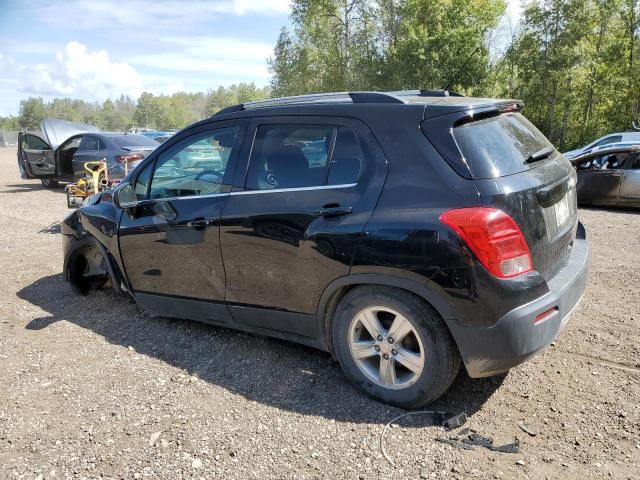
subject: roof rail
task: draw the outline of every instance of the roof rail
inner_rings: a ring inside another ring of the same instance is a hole
[[[338,93],[328,93],[292,96],[248,102],[224,108],[213,115],[219,115],[246,110],[283,106],[310,104],[354,103],[381,103],[402,104],[406,103],[401,97],[393,93],[377,92],[342,92]]]
[[[464,95],[453,91],[443,90],[439,90],[421,89],[419,90],[404,90],[400,91],[390,92],[389,93],[399,97],[406,96],[415,96],[438,97],[447,97],[451,96],[456,97],[463,97]]]

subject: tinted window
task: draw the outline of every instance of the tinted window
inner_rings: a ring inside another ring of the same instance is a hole
[[[252,150],[246,184],[246,189],[257,190],[314,187],[318,186],[356,183],[364,163],[364,159],[361,147],[355,134],[348,127],[327,125],[265,125],[258,128]]]
[[[93,136],[84,136],[79,146],[79,150],[83,151],[86,150],[99,150],[99,142],[97,138]]]
[[[543,134],[520,113],[507,113],[464,124],[454,128],[454,137],[462,154],[470,165],[477,178],[492,178],[521,172],[537,166],[538,162],[528,164],[524,162],[533,154],[545,148],[552,146]]]
[[[258,128],[252,150],[246,184],[246,189],[263,190],[282,188],[308,187],[325,185],[327,179],[329,150],[337,130],[335,126],[303,125],[266,125]]]
[[[149,138],[142,135],[132,134],[123,134],[121,135],[106,136],[111,140],[121,147],[147,147],[156,148],[159,144],[153,139]]]
[[[26,150],[48,150],[49,146],[41,139],[33,135],[23,135],[23,143],[22,148]]]
[[[364,166],[364,157],[361,146],[355,134],[351,129],[342,126],[339,127],[335,146],[330,164],[330,169],[328,181],[328,185],[340,185],[357,183]]]
[[[640,154],[634,154],[634,158],[632,162],[630,164],[628,168],[631,169],[640,169]]]
[[[594,146],[600,146],[609,144],[614,143],[621,142],[622,138],[621,134],[616,136],[610,136],[603,139],[596,143]]]
[[[200,133],[192,136],[180,142],[161,154],[157,161],[150,188],[150,198],[166,198],[221,193],[223,180],[226,170],[228,161],[238,133],[238,127],[227,127]]]

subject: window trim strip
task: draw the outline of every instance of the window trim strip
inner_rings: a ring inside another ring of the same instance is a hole
[[[353,183],[349,184],[329,185],[306,187],[285,188],[279,189],[251,190],[209,194],[174,197],[158,198],[141,200],[137,203],[148,201],[156,202],[157,201],[166,201],[183,200],[205,198],[228,196],[243,195],[267,193],[274,193],[293,192],[306,191],[349,188],[357,186],[357,183]]]
[[[358,183],[352,183],[348,184],[330,185],[326,185],[307,187],[301,187],[287,188],[275,189],[253,190],[246,190],[240,191],[230,192],[230,195],[247,195],[267,193],[278,193],[289,192],[310,191],[318,190],[337,189],[341,189],[355,187]]]

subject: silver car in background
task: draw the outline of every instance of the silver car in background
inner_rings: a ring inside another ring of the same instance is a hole
[[[41,130],[37,132],[20,132],[18,140],[18,166],[22,178],[39,178],[45,187],[52,188],[60,181],[72,181],[85,175],[84,164],[90,161],[106,160],[108,175],[114,179],[124,178],[125,172],[132,169],[159,145],[156,141],[143,135],[118,132],[102,132],[95,126],[54,119],[45,119],[40,126]]]
[[[577,171],[577,189],[578,203],[582,205],[614,206],[629,207],[640,207],[640,145],[618,145],[610,147],[597,148],[588,153],[569,159]]]

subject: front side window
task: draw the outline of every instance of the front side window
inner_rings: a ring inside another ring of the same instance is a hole
[[[246,188],[250,190],[267,190],[289,188],[299,188],[356,183],[364,162],[362,151],[356,136],[349,128],[341,126],[300,124],[296,125],[277,125],[261,125],[257,130],[252,150],[246,182]]]
[[[238,127],[225,127],[196,134],[180,142],[161,154],[158,158],[151,182],[150,198],[154,199],[222,193],[222,185],[228,162],[238,134]]]

